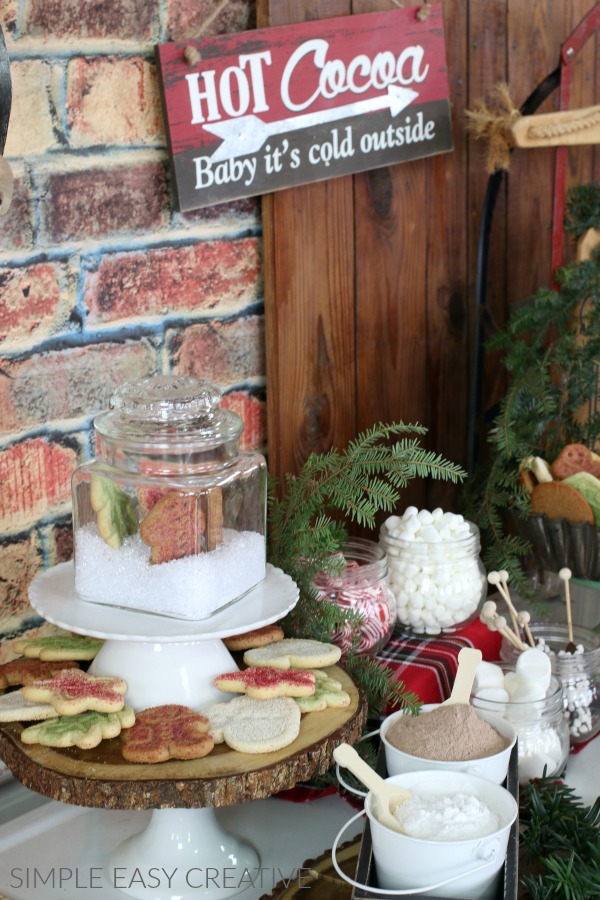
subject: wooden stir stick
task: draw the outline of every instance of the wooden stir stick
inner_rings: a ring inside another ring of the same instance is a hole
[[[573,629],[570,591],[569,582],[572,575],[570,568],[564,567],[558,573],[565,586],[565,598],[567,617],[568,643],[566,647],[566,651],[571,654],[576,652],[576,646],[573,639]]]

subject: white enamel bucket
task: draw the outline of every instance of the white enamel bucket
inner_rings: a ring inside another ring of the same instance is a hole
[[[500,822],[499,828],[491,834],[465,840],[440,841],[417,838],[392,830],[380,823],[373,814],[372,794],[368,793],[365,800],[365,811],[370,823],[372,845],[378,888],[373,888],[351,880],[338,865],[335,853],[340,839],[348,827],[361,813],[351,819],[337,835],[332,852],[334,866],[343,879],[374,894],[420,894],[424,896],[454,898],[462,900],[492,900],[498,895],[498,883],[506,856],[510,829],[518,814],[518,805],[511,793],[503,787],[482,777],[464,773],[444,771],[417,771],[389,777],[386,781],[409,789],[422,795],[444,797],[459,793],[469,794],[478,798],[496,814]]]

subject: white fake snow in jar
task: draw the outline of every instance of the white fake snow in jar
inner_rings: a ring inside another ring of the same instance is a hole
[[[402,517],[392,516],[385,521],[379,537],[388,557],[388,581],[396,600],[398,621],[414,630],[432,634],[455,627],[469,619],[476,611],[486,588],[486,575],[479,558],[479,538],[477,529],[461,515],[443,511],[439,508],[432,511],[420,510],[413,506],[406,509]]]

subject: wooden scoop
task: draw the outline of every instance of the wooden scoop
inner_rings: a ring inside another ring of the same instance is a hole
[[[384,825],[395,831],[403,833],[403,829],[393,813],[397,807],[412,797],[412,792],[387,782],[376,773],[358,754],[352,746],[346,743],[341,743],[333,752],[334,759],[340,765],[350,770],[371,792],[375,801],[377,819]]]
[[[468,704],[477,667],[482,659],[482,652],[478,649],[465,647],[460,650],[458,657],[458,667],[454,683],[450,697],[440,705],[463,704]]]

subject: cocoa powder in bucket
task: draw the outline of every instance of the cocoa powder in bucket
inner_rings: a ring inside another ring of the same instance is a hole
[[[440,706],[416,716],[406,715],[400,716],[386,732],[386,738],[391,745],[400,750],[414,756],[426,759],[451,762],[477,759],[494,755],[507,748],[510,742],[479,716],[469,704],[450,704]]]

